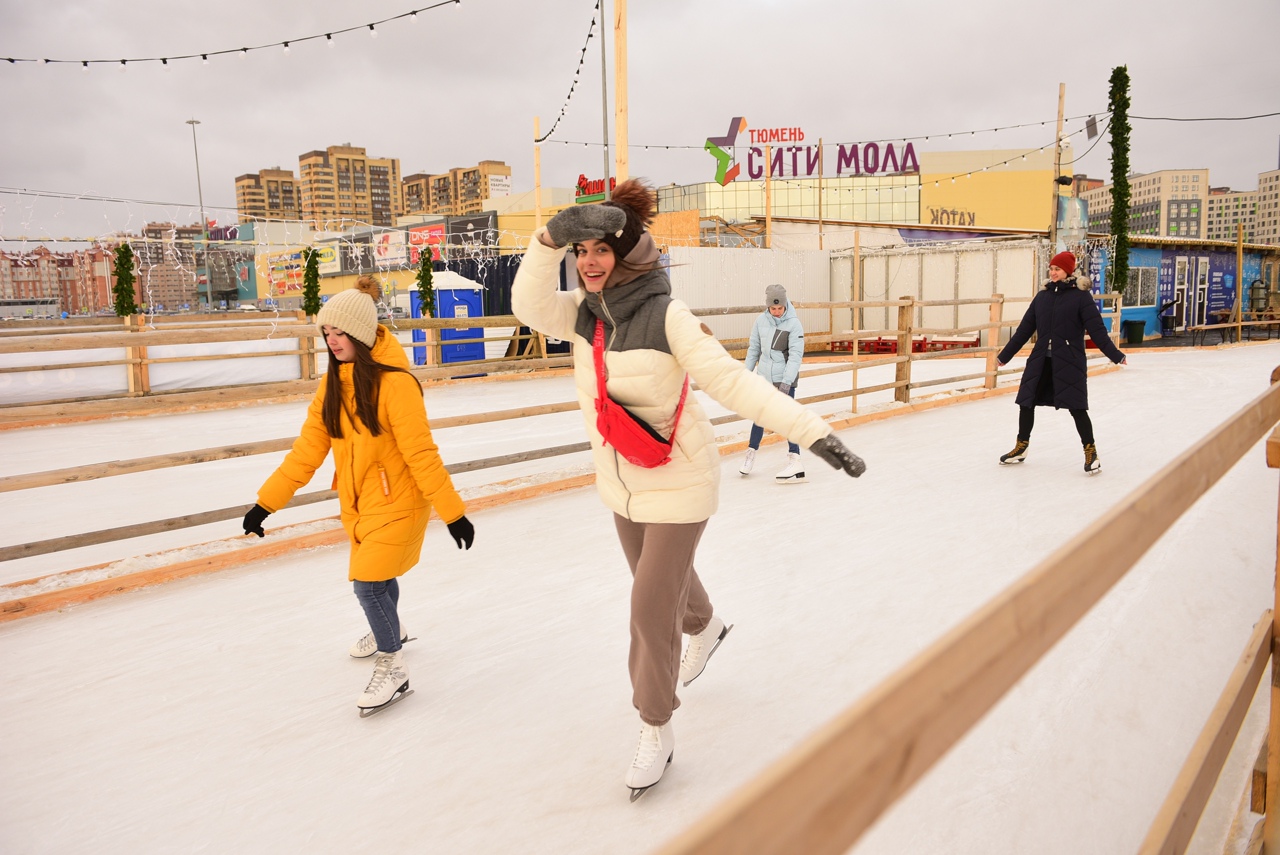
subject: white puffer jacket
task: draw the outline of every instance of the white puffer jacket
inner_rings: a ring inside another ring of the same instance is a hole
[[[717,510],[720,460],[714,429],[693,392],[688,395],[679,421],[670,462],[653,470],[632,465],[603,441],[596,427],[596,382],[591,342],[576,329],[586,293],[581,287],[569,293],[558,290],[559,272],[566,250],[549,248],[540,241],[543,228],[534,234],[512,288],[512,309],[521,322],[548,336],[572,342],[575,382],[595,465],[597,487],[607,507],[630,521],[649,523],[693,523],[707,519]],[[833,432],[828,424],[733,359],[683,302],[671,299],[666,308],[664,328],[668,351],[656,348],[605,349],[608,394],[664,436],[669,436],[686,372],[702,391],[726,407],[806,448]],[[619,320],[616,329],[606,329],[606,340],[615,345],[628,339],[627,321]],[[605,306],[611,298],[619,299],[639,281],[603,291]]]

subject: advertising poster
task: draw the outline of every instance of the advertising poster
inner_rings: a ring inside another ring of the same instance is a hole
[[[292,291],[301,291],[304,266],[301,249],[283,252],[267,253],[264,260],[265,274],[268,285],[268,295],[280,295]]]
[[[446,228],[445,223],[438,223],[413,227],[408,230],[409,258],[409,264],[414,267],[419,266],[421,247],[430,246],[433,261],[439,261],[441,257],[441,245],[445,242]]]
[[[491,212],[474,216],[449,218],[447,222],[447,243],[450,259],[493,255],[496,251],[497,240],[496,221],[496,214]]]
[[[408,256],[404,231],[387,231],[374,235],[372,242],[375,266],[380,270],[405,267]]]
[[[338,248],[335,244],[317,244],[314,248],[318,254],[318,269],[321,276],[339,275],[342,271]]]

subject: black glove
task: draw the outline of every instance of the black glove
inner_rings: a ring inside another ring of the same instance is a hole
[[[809,447],[810,451],[825,461],[834,468],[842,469],[849,475],[856,478],[863,474],[866,468],[865,462],[859,457],[853,453],[833,434],[818,441]]]
[[[571,205],[558,213],[546,224],[547,233],[556,244],[561,247],[591,239],[601,240],[607,234],[614,234],[624,229],[626,225],[626,214],[619,208],[611,205],[589,204],[587,205]]]
[[[459,549],[469,549],[473,544],[475,531],[473,525],[465,515],[456,520],[446,524],[450,535],[452,536]]]
[[[776,388],[781,392],[786,395],[790,396],[793,386],[790,384],[784,382],[776,384]]]
[[[271,512],[262,507],[261,505],[255,504],[246,514],[243,520],[243,528],[246,535],[252,533],[256,534],[260,537],[265,537],[265,532],[261,524]]]

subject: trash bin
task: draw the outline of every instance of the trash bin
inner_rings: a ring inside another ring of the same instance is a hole
[[[1176,318],[1171,315],[1165,315],[1160,317],[1161,327],[1161,335],[1164,337],[1172,337],[1176,331]]]
[[[1121,328],[1126,344],[1131,345],[1140,345],[1143,343],[1145,330],[1145,322],[1141,320],[1125,320],[1121,322]]]

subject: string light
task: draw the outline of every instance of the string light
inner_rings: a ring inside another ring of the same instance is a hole
[[[208,64],[208,58],[212,56],[239,53],[244,56],[250,52],[294,44],[323,37],[332,45],[332,36],[367,28],[373,38],[377,38],[376,25],[407,18],[412,23],[416,23],[418,13],[432,10],[445,6],[459,6],[462,0],[438,0],[438,2],[379,20],[328,32],[293,38],[282,42],[164,57],[136,57],[119,60],[122,65],[128,62],[139,63],[155,62],[168,66],[168,60],[180,60],[200,58],[204,64]],[[98,59],[76,59],[0,57],[0,61],[6,61],[10,64],[27,63],[53,64],[58,63],[79,63],[85,69],[91,64],[113,64],[118,60]]]
[[[332,34],[326,34],[325,36],[327,45],[331,48],[335,45],[332,38]]]
[[[287,41],[283,43],[283,54],[287,56],[290,54],[290,45]]]
[[[597,24],[597,16],[594,12],[584,44],[580,52],[579,58],[568,93],[556,119],[546,134],[534,140],[535,144],[539,144],[549,139],[554,133],[567,111],[569,103],[575,91],[584,62],[587,49]],[[597,12],[602,11],[599,0],[593,9]],[[589,146],[589,143],[583,143],[584,146]]]

